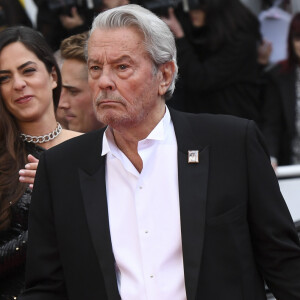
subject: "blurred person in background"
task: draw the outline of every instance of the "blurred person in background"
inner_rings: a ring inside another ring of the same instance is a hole
[[[254,14],[238,0],[188,0],[189,9],[188,14],[183,14],[179,20],[171,7],[168,18],[163,18],[175,35],[178,52],[179,78],[178,86],[170,105],[185,111],[196,113],[203,112],[221,114],[228,114],[255,120],[259,120],[259,96],[260,88],[259,79],[260,73],[258,63],[258,45],[262,42],[260,33],[258,20]]]
[[[287,59],[276,64],[267,74],[267,84],[264,93],[264,103],[262,113],[262,128],[271,157],[272,164],[274,168],[278,165],[300,164],[300,12],[293,16],[289,29],[287,45],[287,51],[288,55]]]
[[[129,0],[34,0],[38,8],[37,23],[37,29],[42,32],[48,42],[54,51],[59,49],[61,41],[69,36],[85,32],[85,31],[89,30],[95,15],[104,10],[129,3]]]
[[[59,69],[50,48],[41,34],[30,28],[17,26],[7,28],[0,33],[0,296],[0,300],[16,299],[24,286],[25,261],[26,255],[28,232],[27,221],[29,208],[31,200],[31,188],[26,183],[26,174],[35,173],[35,170],[19,170],[30,163],[36,167],[39,156],[46,150],[66,140],[78,135],[79,133],[62,129],[55,119],[55,109],[59,100],[61,88],[61,78]]]
[[[68,38],[62,41],[60,48],[60,54],[63,61],[61,70],[62,76],[62,91],[59,103],[59,108],[63,110],[67,123],[69,129],[85,133],[103,127],[104,124],[97,120],[93,105],[92,93],[88,84],[88,71],[85,53],[85,49],[86,41],[88,37],[88,33],[86,32],[68,37]]]
[[[128,0],[102,0],[102,11],[113,8],[123,5],[129,4],[131,2]]]
[[[19,0],[0,0],[0,31],[9,26],[20,25],[31,27],[33,26],[33,25],[24,8]]]
[[[91,24],[95,14],[100,10],[100,5],[101,1],[93,0],[95,1],[79,0],[65,0],[61,1],[53,0],[34,0],[35,3],[38,9],[37,20],[37,28],[45,37],[48,43],[54,51],[58,50],[60,45],[61,41],[69,36],[87,31]]]

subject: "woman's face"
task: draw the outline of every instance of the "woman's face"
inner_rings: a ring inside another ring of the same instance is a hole
[[[295,53],[299,60],[300,62],[300,38],[296,38],[294,39],[293,40],[293,44]]]
[[[35,121],[46,116],[48,114],[54,114],[53,101],[53,96],[52,92],[55,87],[57,87],[57,76],[55,71],[53,71],[49,74],[44,64],[34,53],[29,50],[20,42],[14,42],[4,47],[0,53],[0,92],[5,105],[8,110],[16,119],[18,123],[22,122]]]
[[[189,11],[191,21],[192,21],[193,26],[199,28],[199,27],[203,27],[205,24],[205,12],[203,10],[199,9],[194,9]]]

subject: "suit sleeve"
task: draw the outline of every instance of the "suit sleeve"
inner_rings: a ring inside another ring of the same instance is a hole
[[[268,154],[261,134],[256,128],[253,121],[249,122],[246,141],[249,190],[249,205],[248,216],[254,251],[258,267],[271,291],[277,299],[293,300],[300,299],[300,245],[298,236],[292,219],[286,204],[281,193],[276,176],[270,164]]]
[[[40,159],[35,181],[29,215],[28,244],[26,268],[26,286],[25,291],[20,298],[22,300],[67,300],[67,298],[64,281],[63,271],[60,259],[56,237],[53,212],[51,200],[51,193],[46,168],[46,153],[43,153]]]

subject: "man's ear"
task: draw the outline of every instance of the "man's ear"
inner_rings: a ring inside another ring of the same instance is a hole
[[[165,94],[169,87],[172,82],[174,76],[175,70],[175,65],[173,61],[170,61],[163,64],[159,67],[159,71],[161,72],[161,79],[159,84],[158,91],[159,95],[162,96]]]
[[[53,65],[50,75],[52,79],[52,89],[55,89],[56,88],[58,84],[57,83],[58,79],[57,72],[54,66]]]

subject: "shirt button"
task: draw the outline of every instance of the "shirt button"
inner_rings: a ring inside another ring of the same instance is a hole
[[[150,275],[150,278],[154,278],[154,275]]]
[[[148,230],[146,230],[145,232],[147,235],[148,231]]]
[[[139,186],[139,189],[143,189],[143,187],[141,186]]]

